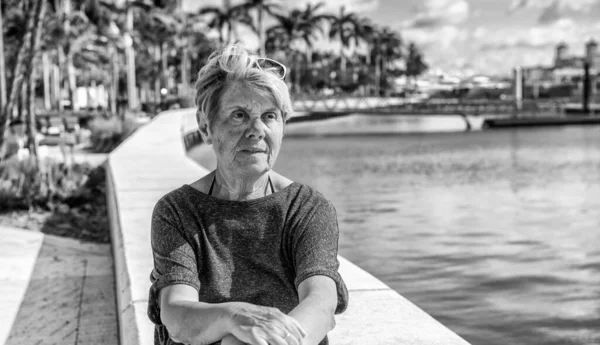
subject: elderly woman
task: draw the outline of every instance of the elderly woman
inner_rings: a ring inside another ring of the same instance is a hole
[[[217,159],[216,169],[193,183],[181,187],[164,196],[155,207],[152,220],[152,246],[154,257],[148,315],[155,325],[155,344],[200,344],[305,345],[328,344],[326,334],[335,326],[334,315],[345,310],[348,299],[347,289],[338,272],[338,230],[335,209],[323,195],[309,186],[292,181],[272,170],[280,150],[286,121],[292,110],[289,92],[284,81],[286,70],[279,62],[254,56],[235,44],[211,55],[207,64],[200,70],[196,84],[197,119],[204,142],[212,145]]]

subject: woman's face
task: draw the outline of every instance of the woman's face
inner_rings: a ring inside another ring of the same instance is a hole
[[[219,169],[224,169],[237,175],[257,176],[273,168],[281,146],[284,122],[281,111],[272,100],[249,89],[239,83],[234,83],[227,88],[221,97],[219,109],[209,131],[209,138],[216,154]]]

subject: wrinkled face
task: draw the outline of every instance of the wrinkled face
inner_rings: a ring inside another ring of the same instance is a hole
[[[271,99],[250,90],[238,82],[228,87],[221,96],[220,104],[217,115],[208,130],[208,137],[217,156],[218,168],[227,170],[232,173],[250,176],[255,176],[272,169],[280,149],[283,135],[284,121],[281,111]]]

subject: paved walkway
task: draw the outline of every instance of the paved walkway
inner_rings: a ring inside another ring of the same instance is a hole
[[[0,344],[10,345],[25,344],[93,344],[114,345],[118,344],[118,331],[116,311],[114,271],[110,244],[96,244],[19,229],[0,227],[0,339]]]

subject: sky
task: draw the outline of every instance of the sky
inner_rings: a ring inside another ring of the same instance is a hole
[[[431,71],[458,74],[510,75],[512,67],[519,66],[551,65],[555,55],[555,46],[562,41],[568,45],[570,55],[583,56],[586,42],[593,38],[600,43],[600,0],[327,0],[324,12],[337,13],[342,4],[348,10],[369,18],[377,25],[390,27],[398,32],[405,42],[415,42],[423,52]],[[184,8],[191,10],[199,6],[221,5],[223,0],[184,0]],[[287,8],[304,7],[307,2],[317,3],[313,0],[275,0]],[[247,31],[241,35],[251,49],[257,46],[257,36]],[[315,48],[327,50],[336,49],[334,43],[322,38]],[[230,0],[234,5],[240,1]]]

